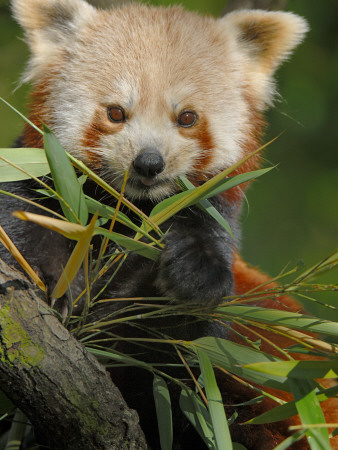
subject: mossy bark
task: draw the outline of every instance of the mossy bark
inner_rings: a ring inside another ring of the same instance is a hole
[[[136,412],[128,408],[119,391],[113,384],[107,372],[63,326],[52,314],[37,291],[22,274],[13,270],[0,261],[0,387],[14,403],[27,415],[38,435],[55,450],[112,449],[140,449],[147,448],[143,433],[139,426]]]

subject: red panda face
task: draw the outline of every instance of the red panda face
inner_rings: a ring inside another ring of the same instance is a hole
[[[148,198],[157,201],[177,190],[175,179],[180,175],[185,175],[198,182],[202,181],[239,160],[243,153],[242,145],[250,131],[248,105],[245,99],[246,91],[245,80],[241,72],[239,58],[236,54],[225,57],[225,50],[210,52],[217,35],[207,21],[198,17],[201,22],[196,30],[195,23],[182,27],[178,20],[183,11],[161,10],[156,22],[146,8],[140,25],[138,13],[139,7],[127,11],[115,11],[100,23],[93,24],[68,52],[54,78],[49,81],[51,93],[47,100],[48,110],[52,111],[51,126],[67,150],[96,170],[107,181],[116,188],[121,188],[125,171],[130,172],[126,192],[128,198]]]
[[[48,0],[47,4],[41,0],[13,0],[14,13],[26,29],[33,55],[26,77],[36,82],[36,112],[51,127],[67,150],[90,166],[116,188],[121,187],[125,171],[130,172],[125,194],[132,199],[150,199],[156,202],[177,190],[175,179],[180,175],[188,176],[194,183],[200,183],[233,164],[257,146],[262,123],[261,116],[263,109],[270,103],[273,92],[272,75],[278,64],[301,38],[305,30],[305,23],[293,14],[246,11],[231,14],[222,19],[207,18],[175,8],[151,8],[135,4],[107,11],[98,11],[81,0]],[[29,7],[36,9],[33,16]]]

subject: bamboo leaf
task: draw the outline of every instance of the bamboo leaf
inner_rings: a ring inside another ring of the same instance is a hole
[[[90,244],[94,231],[95,224],[97,219],[97,215],[94,215],[90,223],[85,230],[82,235],[75,247],[62,273],[62,274],[52,292],[51,297],[54,299],[59,298],[64,295],[73,280],[78,272],[86,255],[89,248]]]
[[[73,167],[65,151],[54,134],[44,125],[44,142],[47,159],[50,167],[56,191],[70,207],[69,209],[63,202],[60,202],[63,211],[68,220],[72,222],[77,222],[78,221],[83,225],[87,224],[88,216],[88,210],[85,201],[81,185],[78,181]]]
[[[190,422],[204,441],[208,448],[216,449],[216,445],[214,435],[212,428],[210,415],[208,410],[197,394],[187,387],[182,390],[179,402],[181,409]]]
[[[97,227],[94,234],[98,234],[106,236],[114,242],[120,245],[129,251],[133,251],[149,259],[156,260],[160,254],[160,250],[148,244],[136,240],[115,232],[104,229],[105,228]]]
[[[312,450],[327,450],[331,448],[329,440],[328,428],[319,428],[311,427],[311,424],[325,423],[325,419],[317,397],[315,384],[307,380],[298,380],[290,378],[289,383],[293,393],[297,410],[303,424],[309,426],[306,431],[306,435],[309,443]]]
[[[197,203],[198,207],[207,213],[215,219],[232,237],[234,237],[233,233],[228,222],[226,220],[209,201],[209,200],[204,199],[206,200],[202,200]],[[184,189],[188,190],[194,188],[194,186],[186,177],[180,176],[179,179],[180,183],[179,183]]]
[[[232,188],[249,181],[257,178],[271,171],[275,167],[268,167],[270,168],[265,168],[241,174],[231,177],[227,178],[216,183],[212,189],[206,191],[203,195],[200,200],[203,200],[217,195]]]
[[[277,446],[274,450],[285,450],[290,449],[291,445],[295,443],[304,437],[305,433],[305,431],[299,431],[290,436]]]
[[[0,182],[9,182],[23,180],[31,178],[31,176],[40,177],[51,172],[46,157],[44,149],[34,148],[4,148],[0,150]],[[15,165],[24,170],[18,170],[20,169],[13,166]]]
[[[218,387],[212,366],[207,354],[202,350],[198,349],[197,353],[201,370],[208,402],[208,408],[214,432],[216,444],[218,450],[229,450],[233,448],[227,420],[226,417],[221,394]]]
[[[217,210],[208,200],[203,200],[198,203],[199,207],[215,219],[234,239],[234,235],[229,224],[226,220]]]
[[[283,361],[248,364],[244,366],[247,369],[271,375],[278,375],[300,379],[329,378],[334,378],[338,377],[338,360],[333,360],[329,361]]]
[[[72,155],[68,154],[68,157],[75,167],[82,172],[92,180],[99,186],[115,198],[118,199],[120,198],[120,193],[118,192],[101,178],[97,175],[91,170],[81,161],[73,157]],[[138,216],[144,220],[149,225],[150,229],[154,229],[162,235],[161,231],[156,224],[154,224],[144,212],[139,209],[133,204],[124,196],[121,201],[126,206]]]
[[[160,377],[154,374],[153,387],[153,392],[155,403],[158,424],[160,439],[161,446],[161,450],[171,450],[173,441],[173,429],[172,416],[171,403],[169,391],[166,382]]]
[[[97,357],[107,360],[111,359],[119,363],[133,367],[139,367],[144,369],[151,370],[152,369],[151,365],[130,356],[117,352],[107,351],[89,347],[86,346],[86,350]]]
[[[105,205],[94,199],[85,195],[85,199],[88,209],[88,213],[94,214],[97,212],[100,217],[103,217],[108,219],[113,217],[115,213],[115,208]],[[142,230],[130,220],[129,217],[124,214],[120,211],[118,211],[116,220],[131,229],[138,232]]]
[[[338,249],[336,249],[333,254],[330,255],[324,259],[301,274],[293,281],[292,285],[289,290],[291,291],[295,289],[297,283],[301,282],[308,281],[321,275],[327,271],[335,268],[338,264]]]
[[[84,226],[63,220],[57,219],[51,217],[23,211],[14,211],[13,216],[25,221],[29,221],[37,224],[49,229],[57,232],[61,234],[69,239],[77,240],[81,239],[86,231],[86,227]]]
[[[217,309],[217,312],[224,314],[224,317],[236,317],[237,319],[241,318],[276,326],[280,326],[298,329],[308,332],[320,333],[327,335],[338,336],[338,323],[325,320],[297,313],[275,309],[271,309],[254,306],[230,306],[223,305]]]
[[[22,255],[5,231],[0,225],[0,241],[5,247],[10,252],[26,273],[33,281],[39,288],[45,292],[47,292],[47,288],[43,282],[33,269]]]
[[[248,424],[262,424],[275,422],[287,419],[297,414],[297,409],[294,400],[281,405],[279,405],[272,409],[246,422]],[[336,397],[338,394],[338,386],[335,386],[324,391],[316,394],[319,402],[322,402],[332,397]]]
[[[154,218],[156,218],[156,223],[160,224],[164,222],[167,218],[171,217],[170,212],[171,210],[175,210],[175,213],[186,206],[178,207],[179,202],[184,201],[184,205],[186,205],[190,202],[186,202],[186,198],[193,192],[194,192],[195,188],[176,194],[163,200],[154,207],[151,212],[149,216],[154,222]]]
[[[1,97],[0,96],[0,101],[1,101],[11,109],[27,123],[32,127],[39,133],[43,136],[43,132],[32,122],[23,114],[19,111],[13,106],[4,99]]]
[[[211,196],[216,195],[215,192],[222,186],[221,190],[218,193],[231,188],[252,178],[249,172],[245,174],[236,175],[230,179],[226,178],[246,161],[260,151],[272,141],[271,141],[253,152],[229,168],[221,172],[203,184],[195,188],[171,197],[174,202],[170,202],[166,199],[155,207],[150,216],[153,222],[159,225],[182,209],[198,202]],[[259,171],[254,177],[261,176],[259,175],[264,173]],[[272,168],[267,169],[262,169],[265,173]]]
[[[278,361],[278,358],[260,351],[251,348],[247,346],[238,344],[225,339],[210,337],[203,337],[189,343],[185,342],[185,345],[194,350],[197,355],[197,350],[202,349],[207,355],[212,363],[225,369],[236,375],[244,378],[258,384],[282,390],[289,390],[287,378],[278,375],[274,376],[248,370],[243,366],[249,363],[262,362]]]

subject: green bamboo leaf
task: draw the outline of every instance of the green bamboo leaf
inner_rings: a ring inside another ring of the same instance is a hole
[[[329,436],[328,429],[319,427],[318,428],[312,427],[311,429],[311,424],[325,423],[325,419],[316,394],[316,385],[307,380],[298,380],[290,378],[289,381],[290,386],[295,399],[295,404],[299,415],[303,424],[309,426],[306,430],[306,434],[309,443],[312,450],[327,450],[331,448],[329,440]]]
[[[0,101],[1,101],[11,109],[27,123],[32,127],[39,133],[43,136],[43,132],[32,122],[23,114],[19,111],[13,106],[4,99],[1,97],[0,96]]]
[[[64,295],[67,290],[78,272],[81,266],[89,248],[91,240],[93,236],[95,224],[97,219],[97,215],[94,215],[90,223],[86,228],[81,237],[74,248],[60,277],[51,294],[51,298],[59,298]]]
[[[246,450],[248,449],[241,444],[233,442],[233,450]]]
[[[293,444],[301,439],[305,436],[305,431],[301,431],[303,430],[295,432],[292,436],[290,436],[277,446],[274,450],[288,450],[291,446]]]
[[[228,423],[226,417],[221,394],[218,387],[212,366],[207,354],[202,350],[198,349],[197,353],[201,370],[208,403],[208,408],[214,432],[216,444],[218,450],[229,450],[233,448]]]
[[[194,427],[205,443],[209,449],[216,449],[216,445],[214,435],[212,428],[210,415],[208,410],[197,394],[187,387],[182,390],[179,402],[181,409],[187,418]]]
[[[235,317],[238,319],[242,318],[246,320],[251,320],[275,326],[280,326],[298,329],[309,332],[319,333],[332,336],[338,336],[338,323],[325,320],[297,313],[275,309],[271,309],[254,306],[229,306],[223,305],[217,309],[217,313],[223,313],[225,317]]]
[[[192,349],[197,353],[198,348],[202,350],[206,353],[213,364],[224,368],[234,374],[261,385],[287,391],[289,390],[287,378],[278,375],[274,376],[263,374],[246,369],[243,366],[249,363],[262,362],[279,361],[279,359],[271,355],[265,353],[261,351],[255,350],[247,346],[238,344],[225,339],[210,337],[205,337],[192,341],[189,345],[186,341],[185,345]]]
[[[210,200],[202,200],[197,203],[198,207],[207,213],[215,219],[232,237],[234,237],[233,233],[228,222],[226,220],[209,201]],[[179,184],[186,190],[193,189],[194,185],[185,177],[181,176],[179,178]]]
[[[133,251],[149,259],[155,260],[159,257],[160,253],[159,249],[152,246],[143,242],[138,241],[131,238],[115,232],[110,232],[109,230],[99,227],[95,228],[95,234],[103,235],[103,236],[107,237],[111,240],[129,251]]]
[[[268,167],[270,168],[265,168],[241,174],[231,177],[225,179],[220,181],[214,185],[212,189],[206,191],[200,200],[206,199],[217,195],[221,193],[239,185],[257,178],[271,171],[275,167]]]
[[[315,265],[305,271],[301,274],[293,281],[292,286],[288,290],[292,291],[292,290],[296,289],[296,285],[301,282],[308,281],[319,276],[326,272],[335,268],[338,264],[338,249],[336,249],[333,254],[330,255]]]
[[[94,214],[97,212],[100,217],[109,218],[111,219],[114,215],[115,211],[115,208],[105,205],[94,199],[85,195],[85,201],[87,205],[88,211],[89,213]],[[116,220],[120,223],[137,232],[142,232],[142,230],[129,219],[130,218],[120,211],[118,211]]]
[[[338,377],[338,360],[332,360],[330,361],[283,361],[248,364],[244,366],[247,369],[271,375],[280,375],[282,376],[300,379],[329,378],[334,378]]]
[[[287,419],[297,414],[297,409],[294,400],[289,402],[282,405],[279,405],[272,409],[246,422],[248,424],[262,424],[275,422]],[[321,402],[325,401],[329,398],[338,396],[338,386],[330,388],[326,389],[324,392],[316,393],[318,401]]]
[[[234,238],[234,237],[233,233],[229,224],[226,220],[217,210],[208,200],[201,200],[198,204],[199,207],[215,219],[230,235]]]
[[[115,190],[112,186],[107,183],[95,173],[91,170],[81,161],[75,158],[70,154],[68,154],[68,157],[75,167],[79,170],[85,175],[92,180],[99,186],[115,198],[118,199],[121,197],[119,192]],[[144,220],[148,224],[150,229],[155,229],[161,236],[162,234],[159,229],[149,218],[144,212],[139,209],[133,204],[124,196],[121,201],[126,206],[138,216]]]
[[[46,157],[44,149],[32,148],[4,148],[0,150],[0,182],[8,182],[24,180],[33,177],[41,177],[51,172]],[[18,166],[19,168],[14,167],[14,165]],[[18,168],[24,169],[22,171]]]
[[[237,175],[231,178],[226,178],[246,161],[267,146],[271,141],[253,152],[229,168],[221,172],[201,185],[191,190],[178,194],[172,197],[175,200],[174,203],[166,203],[165,207],[157,205],[157,209],[151,216],[153,222],[159,225],[182,209],[192,205],[215,194],[216,191],[222,184],[223,186],[220,192],[231,188],[252,178],[246,178],[251,177],[250,173]],[[267,171],[272,169],[270,168],[266,169],[262,169],[262,171]],[[259,173],[255,175],[259,177]],[[228,183],[226,187],[224,183]]]
[[[57,232],[69,239],[77,240],[81,239],[86,231],[86,227],[79,224],[67,221],[63,219],[62,220],[54,218],[49,216],[43,215],[22,211],[14,211],[13,216],[21,220],[28,221],[32,222],[49,229]]]
[[[212,189],[203,194],[197,201],[186,206],[191,206],[196,203],[199,207],[210,215],[233,237],[233,233],[228,223],[207,199],[217,195],[238,185],[259,177],[270,171],[273,167],[254,171],[223,179],[217,182]],[[192,192],[198,188],[204,189],[204,185],[197,188],[184,176],[179,176],[178,183],[186,192],[188,191]],[[168,202],[155,212],[159,212],[163,210],[165,206],[169,206],[173,204]],[[183,195],[180,199],[184,199]]]
[[[152,370],[151,365],[130,356],[115,351],[113,352],[98,349],[89,347],[86,346],[86,350],[97,357],[106,360],[113,360],[120,364],[121,364],[133,367],[139,367],[148,370]]]
[[[173,432],[172,413],[170,396],[168,388],[166,382],[160,377],[154,374],[153,387],[153,392],[156,410],[157,419],[158,423],[158,427],[160,436],[161,450],[171,450],[173,441]]]
[[[73,222],[78,221],[83,225],[86,225],[88,218],[88,211],[81,185],[78,181],[75,171],[65,151],[54,134],[44,125],[44,142],[47,159],[50,167],[55,187],[55,189],[58,193],[70,207],[70,209],[60,202],[63,211],[68,220]]]
[[[151,212],[149,216],[149,217],[153,218],[154,217],[160,217],[161,214],[165,215],[166,213],[172,209],[178,211],[184,207],[180,208],[177,209],[177,206],[178,202],[183,201],[197,188],[194,188],[174,195],[163,200],[154,207]],[[165,221],[161,219],[158,224],[160,224],[164,222]],[[168,218],[171,217],[169,214]],[[188,202],[185,203],[188,204]]]

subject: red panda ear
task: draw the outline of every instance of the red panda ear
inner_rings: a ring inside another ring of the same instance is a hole
[[[25,31],[26,37],[31,50],[32,56],[25,78],[25,81],[35,79],[42,70],[52,62],[67,48],[82,25],[89,21],[93,14],[97,10],[85,1],[81,0],[12,0],[11,3],[13,13],[15,18]]]
[[[303,39],[305,34],[308,30],[307,22],[301,17],[289,12],[271,12],[260,10],[238,10],[227,15],[222,19],[224,23],[232,27],[238,44],[244,50],[251,61],[256,66],[256,70],[262,71],[271,75],[282,62],[288,57],[291,52]]]
[[[246,84],[249,94],[253,98],[258,109],[265,109],[267,105],[270,105],[275,93],[273,77],[275,71],[282,62],[289,56],[292,51],[302,40],[308,29],[307,22],[302,18],[292,13],[286,12],[271,12],[260,10],[239,10],[228,14],[221,20],[222,28],[229,43],[228,35],[234,37],[232,48],[233,53],[240,56],[240,64],[246,78]]]

